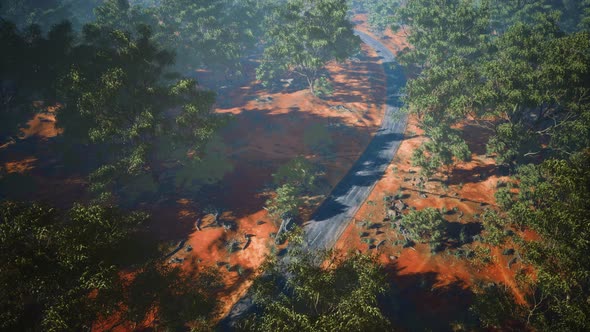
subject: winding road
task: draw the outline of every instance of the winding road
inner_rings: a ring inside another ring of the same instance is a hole
[[[327,249],[332,248],[360,207],[372,191],[376,183],[384,174],[387,167],[391,162],[404,136],[407,118],[400,110],[400,89],[405,86],[405,79],[402,70],[395,62],[393,53],[377,40],[362,32],[355,31],[362,41],[374,49],[381,57],[386,76],[386,108],[381,127],[358,160],[336,186],[313,215],[311,220],[304,225],[306,243],[309,249]]]
[[[406,85],[405,77],[401,69],[395,61],[393,53],[377,40],[360,31],[354,31],[364,43],[373,48],[380,55],[386,76],[386,107],[381,127],[375,135],[363,153],[352,167],[336,186],[312,216],[312,219],[304,224],[305,239],[308,249],[331,249],[344,231],[360,207],[368,197],[378,180],[382,178],[387,167],[391,162],[404,136],[407,120],[407,116],[400,109],[400,89]],[[248,293],[234,305],[228,315],[220,322],[218,329],[223,331],[233,330],[237,321],[253,309],[252,297]]]

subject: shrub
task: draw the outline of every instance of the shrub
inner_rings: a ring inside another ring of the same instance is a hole
[[[333,85],[327,77],[323,76],[318,79],[316,79],[314,84],[315,86],[315,95],[321,98],[327,97],[333,95],[334,91]]]
[[[423,210],[417,211],[411,210],[408,214],[404,215],[401,220],[401,225],[407,230],[412,240],[424,243],[430,242],[432,245],[437,246],[441,244],[443,240],[445,229],[445,221],[442,214],[439,210],[431,208],[427,208]]]

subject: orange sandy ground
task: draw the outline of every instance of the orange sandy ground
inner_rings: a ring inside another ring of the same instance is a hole
[[[338,242],[336,247],[345,251],[352,250],[370,251],[367,244],[361,242],[360,233],[363,228],[359,225],[363,221],[381,222],[385,217],[385,208],[384,197],[397,194],[401,190],[405,197],[402,201],[419,210],[427,207],[452,209],[456,207],[465,214],[460,219],[457,213],[446,218],[451,222],[468,223],[473,220],[473,215],[482,213],[485,208],[495,204],[494,194],[497,182],[508,179],[493,175],[480,180],[479,174],[483,171],[491,172],[494,167],[493,159],[474,154],[472,161],[457,166],[452,174],[449,189],[443,189],[439,182],[430,181],[422,191],[417,186],[418,170],[411,167],[410,161],[412,153],[424,139],[416,125],[416,119],[411,117],[406,133],[416,132],[416,136],[406,138],[402,143],[394,159],[383,178],[379,181],[365,203],[358,211],[352,222]],[[439,253],[432,256],[427,245],[417,245],[415,249],[392,245],[391,240],[399,239],[396,232],[388,228],[387,222],[383,222],[386,227],[371,231],[370,237],[376,239],[375,244],[387,239],[386,244],[377,251],[380,261],[387,265],[395,265],[398,275],[429,273],[437,273],[436,287],[444,287],[459,280],[466,287],[471,286],[476,279],[485,279],[503,282],[512,287],[519,297],[522,298],[513,282],[515,267],[508,269],[506,258],[497,252],[497,248],[493,249],[494,264],[479,269],[468,265],[466,260]],[[420,192],[424,192],[427,198],[420,197]]]
[[[224,219],[236,221],[237,227],[235,231],[224,232],[223,228],[207,227],[212,218],[203,214],[201,201],[190,197],[179,197],[172,203],[157,203],[149,208],[153,222],[150,228],[173,246],[181,239],[186,239],[193,251],[182,250],[172,257],[185,258],[182,267],[191,270],[196,267],[219,266],[219,277],[227,286],[218,296],[222,304],[220,318],[245,293],[257,273],[258,268],[274,245],[269,235],[278,228],[267,216],[263,206],[268,194],[268,184],[272,182],[271,174],[281,165],[301,154],[324,167],[325,175],[322,180],[325,193],[338,182],[362,152],[381,123],[385,91],[383,71],[376,54],[364,45],[358,60],[341,64],[331,63],[327,68],[334,84],[334,95],[324,100],[313,96],[306,90],[287,89],[273,94],[259,87],[253,78],[253,68],[246,68],[249,80],[242,86],[233,89],[219,102],[220,106],[215,112],[233,114],[232,126],[222,133],[235,169],[222,180],[223,190],[207,193],[217,206],[225,207]],[[54,110],[34,116],[16,142],[0,147],[0,160],[5,171],[32,175],[38,190],[30,198],[64,206],[74,200],[85,200],[86,181],[81,177],[57,178],[38,170],[42,159],[51,159],[50,151],[51,139],[60,133],[55,127]],[[312,125],[321,124],[328,129],[333,141],[329,155],[320,155],[315,153],[303,143],[305,132]],[[235,238],[244,243],[246,234],[254,235],[248,248],[229,254],[225,248],[226,239]],[[203,218],[202,231],[196,231],[193,225],[198,218]],[[310,214],[319,201],[303,212],[304,218]],[[343,105],[349,110],[337,110],[329,107]],[[115,330],[130,330],[131,326],[121,325]],[[270,102],[259,101],[255,98],[273,98]],[[242,274],[238,275],[236,266],[241,266]],[[208,77],[199,77],[201,82],[207,82]],[[152,321],[149,317],[144,325],[149,326]],[[224,265],[235,267],[231,272]],[[215,80],[210,84],[220,84]]]
[[[262,207],[266,198],[264,191],[277,167],[298,155],[303,155],[324,166],[327,175],[324,180],[327,188],[335,185],[361,153],[380,124],[383,112],[384,88],[384,77],[375,53],[363,46],[364,56],[359,61],[328,65],[328,69],[335,84],[335,95],[326,101],[312,96],[305,90],[272,93],[260,88],[252,81],[232,90],[219,113],[230,113],[234,115],[232,128],[223,134],[235,169],[222,180],[225,190],[212,196],[227,209],[223,217],[235,220],[238,226],[236,231],[225,232],[222,228],[206,227],[211,218],[203,215],[199,202],[190,198],[178,198],[174,204],[158,204],[151,208],[154,221],[153,227],[163,240],[178,240],[185,238],[193,249],[190,253],[182,250],[173,257],[185,258],[183,265],[188,271],[194,267],[226,264],[243,267],[243,275],[220,268],[220,278],[227,285],[220,295],[222,306],[220,317],[244,294],[254,278],[258,268],[273,245],[269,235],[278,228],[268,218]],[[466,125],[466,133],[472,137],[472,151],[478,151],[471,162],[457,166],[453,173],[449,189],[445,192],[435,183],[427,184],[428,199],[420,198],[411,183],[403,178],[414,178],[418,175],[410,172],[410,156],[423,139],[419,136],[408,138],[403,142],[392,164],[355,217],[355,221],[368,220],[380,222],[384,216],[383,196],[395,194],[401,186],[409,197],[404,202],[419,209],[427,206],[452,208],[456,206],[465,213],[462,222],[467,222],[473,214],[482,212],[481,203],[494,204],[493,192],[500,178],[493,174],[481,180],[478,176],[483,170],[489,173],[494,169],[493,160],[481,156],[481,140],[477,141],[478,131]],[[514,270],[506,267],[506,258],[493,250],[494,264],[478,269],[461,260],[443,254],[431,255],[427,246],[417,245],[415,250],[392,246],[391,241],[378,250],[379,259],[394,271],[396,281],[402,288],[411,284],[404,276],[423,274],[435,275],[434,290],[456,285],[466,289],[477,279],[501,281],[513,288],[518,297],[522,297],[514,285]],[[33,173],[39,188],[33,199],[64,202],[84,196],[85,180],[78,178],[57,179],[34,172],[38,158],[35,153],[18,151],[19,142],[0,147],[4,169],[8,172]],[[336,129],[330,130],[334,143],[332,154],[327,157],[315,154],[302,143],[306,128],[317,122]],[[41,143],[60,133],[54,128],[54,116],[50,112],[35,116],[23,131],[22,139],[38,139]],[[337,244],[338,249],[369,251],[367,244],[360,243],[359,228],[353,221]],[[444,311],[444,302],[432,295],[415,296],[415,303],[426,310]],[[245,234],[254,235],[248,248],[229,255],[224,244],[227,239],[235,238],[244,242]],[[381,40],[396,53],[407,46],[403,35],[387,32]],[[383,233],[372,235],[375,239],[393,239],[397,236],[392,230],[382,228]],[[363,14],[355,17],[358,29],[368,32]],[[415,119],[411,118],[407,133],[415,132],[419,135]],[[203,229],[197,232],[193,226],[196,219],[203,217]],[[352,111],[337,111],[329,107],[341,104]],[[457,197],[440,197],[435,194],[457,192]],[[255,97],[272,97],[270,102],[257,102]],[[119,326],[118,330],[129,330],[128,326]],[[377,73],[371,80],[366,73]],[[312,207],[303,213],[308,216]],[[458,183],[463,183],[462,189],[458,189]]]
[[[235,219],[238,224],[238,232],[225,233],[220,228],[205,228],[190,235],[188,243],[193,247],[193,253],[186,266],[191,266],[199,259],[203,265],[226,261],[231,266],[240,265],[244,270],[243,276],[222,269],[222,277],[228,289],[220,294],[220,300],[223,304],[220,316],[224,316],[231,307],[247,290],[273,244],[269,234],[278,228],[267,216],[266,211],[262,209],[266,195],[264,186],[272,181],[271,174],[281,165],[300,154],[323,166],[326,175],[324,180],[326,187],[331,187],[337,183],[363,151],[375,131],[379,127],[383,112],[384,88],[384,78],[381,67],[376,61],[376,55],[367,48],[362,48],[367,57],[358,62],[349,62],[342,64],[329,64],[328,69],[334,82],[335,94],[326,100],[314,97],[306,90],[272,93],[265,90],[253,91],[251,84],[234,91],[229,107],[216,109],[218,113],[233,113],[235,122],[230,133],[225,138],[230,148],[230,154],[234,160],[234,171],[224,179],[227,191],[221,201],[232,208],[227,219]],[[306,129],[315,124],[322,124],[336,129],[330,130],[334,144],[331,155],[325,156],[316,154],[302,143]],[[250,247],[229,255],[224,247],[225,240],[232,237],[244,242],[245,234],[254,234]],[[330,106],[342,105],[353,112],[333,110]],[[380,73],[375,80],[369,80],[367,73]],[[271,102],[259,102],[256,98],[272,98]],[[303,211],[304,218],[313,210],[313,206]],[[246,144],[231,144],[242,141]]]
[[[393,30],[388,29],[382,32],[381,31],[381,36],[376,36],[368,25],[367,20],[367,14],[358,14],[353,17],[353,21],[356,29],[366,33],[379,40],[391,50],[394,54],[398,55],[402,51],[410,46],[407,41],[407,37],[403,30],[396,32],[391,31]]]
[[[469,301],[469,289],[476,281],[499,282],[508,286],[514,292],[517,302],[524,303],[524,296],[516,285],[515,274],[518,269],[527,269],[520,263],[514,264],[511,269],[507,267],[509,258],[502,255],[500,248],[491,248],[492,263],[484,266],[471,263],[463,258],[456,258],[446,251],[432,255],[428,246],[420,243],[413,248],[402,248],[402,245],[394,245],[393,241],[403,238],[384,221],[386,208],[384,197],[396,195],[401,190],[406,204],[419,210],[428,207],[451,209],[456,206],[464,214],[460,218],[457,213],[445,218],[450,222],[470,223],[473,219],[474,214],[481,214],[484,210],[495,205],[494,195],[498,181],[508,181],[507,177],[497,175],[494,160],[485,156],[486,133],[469,121],[461,125],[465,138],[473,152],[472,161],[459,164],[453,169],[450,179],[450,185],[445,190],[439,181],[430,181],[422,191],[426,194],[426,198],[420,197],[421,190],[417,186],[419,169],[411,167],[411,157],[413,152],[424,140],[423,133],[417,126],[417,118],[410,116],[405,139],[383,178],[379,181],[365,203],[359,210],[351,223],[336,244],[336,249],[346,252],[360,251],[377,255],[379,261],[383,263],[391,273],[394,285],[402,292],[408,292],[411,303],[426,319],[449,316],[459,302]],[[400,34],[395,35],[388,31],[380,40],[396,53],[405,45]],[[367,232],[375,245],[385,239],[385,244],[377,249],[361,241],[361,232]],[[375,229],[367,229],[360,224],[364,221],[382,223],[383,227]],[[357,15],[358,28],[370,34],[365,24],[363,15]],[[415,291],[417,284],[426,283],[430,289],[425,292]],[[536,236],[528,230],[522,236],[527,240]]]

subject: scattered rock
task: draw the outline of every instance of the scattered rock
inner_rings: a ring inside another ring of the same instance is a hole
[[[188,245],[185,250],[187,251],[185,252],[191,252],[193,248],[192,247],[191,245]]]
[[[251,234],[245,234],[244,237],[245,235],[246,242],[242,249],[243,250],[244,250],[250,245],[252,236],[255,236]]]
[[[340,112],[352,112],[352,110],[342,105],[337,105],[336,106],[332,106],[329,108],[337,111]]]
[[[393,206],[396,210],[401,212],[403,210],[407,208],[407,205],[401,200],[399,200],[393,204]]]
[[[283,82],[285,86],[288,87],[291,85],[294,79],[290,78],[291,79],[280,79],[280,81],[282,84]]]
[[[273,101],[273,98],[270,96],[263,96],[265,97],[260,97],[256,98],[256,101],[263,103],[268,103]]]
[[[175,257],[171,259],[170,262],[171,263],[182,263],[184,260],[184,258]]]
[[[508,263],[508,265],[507,265],[509,269],[510,269],[513,264],[517,262],[517,257],[513,257]]]
[[[422,194],[421,192],[420,197],[424,199],[427,198],[427,195],[423,193]]]
[[[390,207],[387,212],[387,214],[390,219],[394,219],[398,216],[398,212],[395,208],[391,207]]]

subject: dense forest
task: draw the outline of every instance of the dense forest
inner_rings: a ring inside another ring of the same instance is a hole
[[[590,12],[589,0],[5,0],[0,3],[0,248],[0,331],[162,330],[333,331],[446,330],[590,331]],[[387,170],[354,186],[369,188],[363,199],[346,214],[327,201],[342,194],[342,184],[356,164]],[[327,208],[347,216],[331,247],[314,248],[305,233]],[[385,137],[401,146],[393,160],[364,160],[387,123],[403,120],[405,133]],[[386,62],[384,52],[368,45],[366,37],[395,52],[396,62]],[[235,304],[246,297],[251,305],[234,319]],[[388,107],[401,111],[395,118],[382,119]],[[403,76],[404,85],[392,92],[393,77]]]

